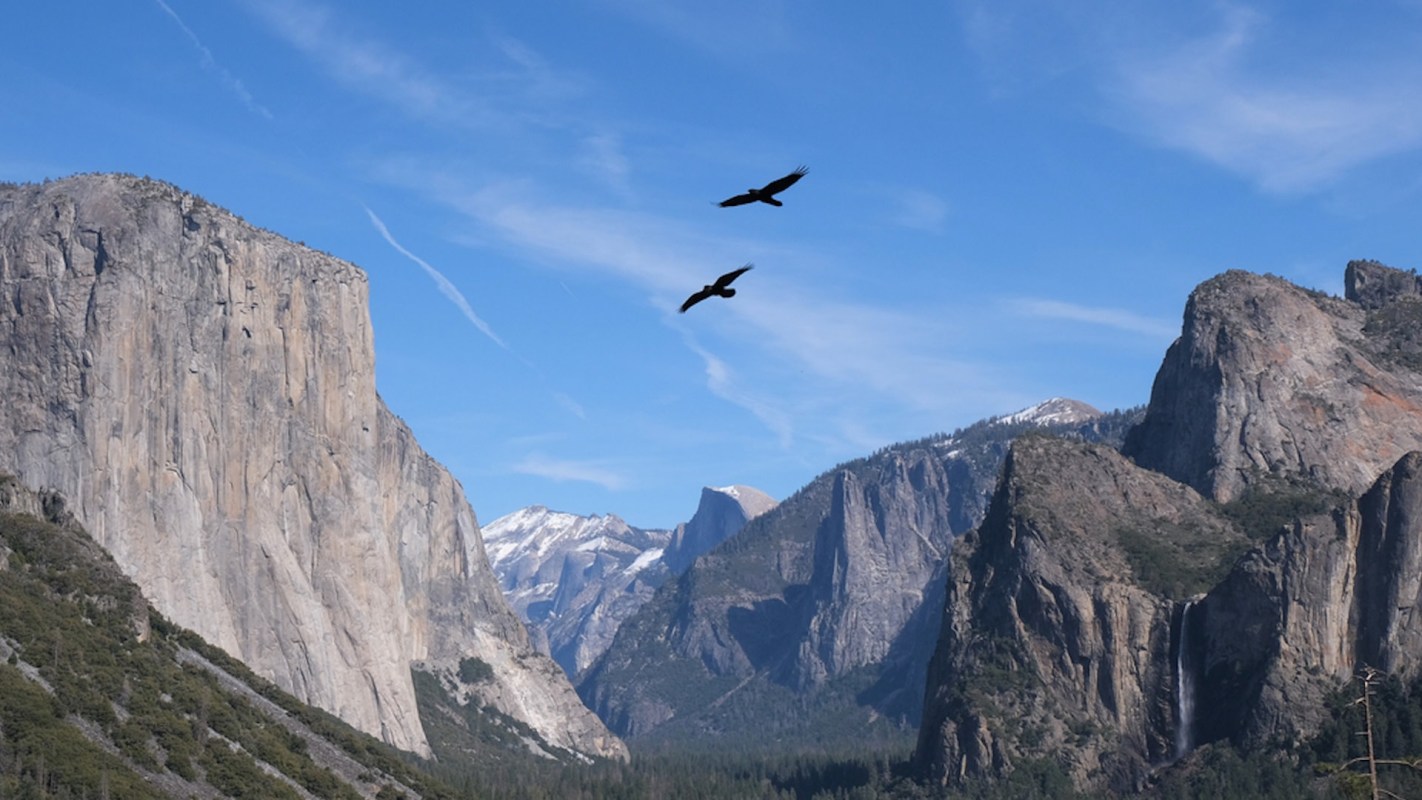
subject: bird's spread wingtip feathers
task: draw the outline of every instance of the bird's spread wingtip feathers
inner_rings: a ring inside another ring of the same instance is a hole
[[[788,188],[809,172],[806,166],[800,165],[792,172],[767,184],[759,189],[752,189],[746,193],[734,196],[718,203],[722,207],[726,207],[746,204],[757,201],[777,206],[783,205],[780,201],[774,200],[774,195]]]
[[[707,285],[687,298],[680,307],[680,312],[684,313],[690,308],[701,301],[713,296],[728,298],[735,295],[735,290],[727,288],[733,281],[742,274],[753,268],[753,264],[749,262],[743,266],[722,275],[712,284]]]

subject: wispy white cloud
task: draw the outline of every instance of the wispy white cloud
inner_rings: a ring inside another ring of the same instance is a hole
[[[580,461],[552,458],[539,453],[532,453],[511,466],[512,471],[561,482],[566,481],[591,483],[611,491],[617,491],[627,487],[630,483],[625,476],[597,462]]]
[[[707,388],[715,395],[750,412],[768,429],[775,434],[782,447],[789,447],[793,440],[793,427],[790,415],[775,407],[769,402],[739,387],[728,364],[699,345],[687,334],[686,339],[688,346],[702,358],[704,362]]]
[[[869,387],[900,392],[906,398],[938,403],[948,382],[968,376],[945,360],[936,344],[944,340],[945,332],[935,318],[919,316],[905,311],[833,298],[773,275],[756,275],[757,291],[744,291],[725,309],[745,336],[770,346],[824,376]],[[503,195],[488,198],[476,193],[455,200],[463,209],[516,245],[570,263],[593,267],[620,278],[630,280],[650,291],[656,304],[671,311],[694,289],[738,259],[726,242],[709,241],[666,220],[629,213],[521,202]]]
[[[1349,50],[1347,63],[1306,63],[1274,72],[1261,65],[1271,62],[1262,40],[1271,20],[1245,6],[1222,5],[1217,27],[1206,35],[1169,46],[1118,51],[1108,91],[1123,113],[1123,124],[1169,147],[1186,151],[1249,178],[1267,191],[1286,193],[1312,190],[1367,162],[1422,147],[1422,61],[1415,57],[1389,59],[1364,50]]]
[[[900,188],[894,191],[892,196],[897,205],[897,213],[893,219],[893,223],[906,228],[933,233],[942,232],[949,213],[949,204],[938,195],[921,189]]]
[[[581,94],[583,82],[572,73],[557,70],[527,44],[506,35],[489,34],[482,43],[475,42],[471,59],[480,65],[469,67],[455,80],[384,41],[351,29],[333,8],[308,0],[244,0],[244,4],[278,36],[318,65],[326,74],[352,91],[380,100],[410,118],[469,131],[497,131],[506,133],[533,125],[556,126],[567,121],[541,109]]]
[[[472,308],[462,293],[440,272],[424,260],[408,250],[396,241],[383,222],[370,208],[364,208],[375,228],[381,235],[395,250],[421,267],[435,282],[441,294],[451,301],[477,329],[502,348],[508,349],[508,346]]]
[[[222,83],[239,98],[248,109],[268,119],[272,118],[271,112],[255,100],[242,82],[217,62],[211,51],[206,47],[196,34],[164,0],[155,0],[155,2],[178,26],[200,53],[200,63],[203,69],[215,74]]]
[[[1055,300],[1038,298],[1019,298],[1009,302],[1009,307],[1020,316],[1041,319],[1058,320],[1108,328],[1167,341],[1174,339],[1179,334],[1179,325],[1163,320],[1145,316],[1127,310],[1105,307],[1088,306]]]
[[[1102,102],[1098,110],[1101,120],[1155,145],[1184,152],[1240,176],[1269,193],[1300,193],[1319,190],[1368,162],[1422,148],[1422,54],[1413,35],[1396,33],[1415,28],[1418,15],[1390,16],[1393,32],[1360,21],[1358,30],[1321,32],[1335,41],[1367,41],[1367,46],[1341,47],[1309,46],[1307,37],[1321,33],[1301,27],[1298,14],[1272,16],[1257,9],[1263,4],[1227,0],[1206,4],[1162,5],[1116,2],[1057,7],[1025,0],[966,1],[958,6],[965,42],[977,56],[986,80],[1000,90],[1055,82],[1054,93],[1084,79]]]
[[[606,132],[586,137],[582,140],[583,154],[580,160],[580,166],[590,174],[623,195],[631,194],[628,178],[630,173],[629,162],[622,150],[620,138],[615,134]]]
[[[279,36],[322,67],[330,76],[354,90],[374,96],[411,115],[477,126],[491,121],[491,112],[474,98],[425,69],[408,57],[379,41],[363,37],[342,28],[335,14],[326,6],[295,0],[249,0],[245,5],[252,10]]]
[[[571,396],[563,392],[553,392],[554,401],[580,419],[587,419],[586,409]]]

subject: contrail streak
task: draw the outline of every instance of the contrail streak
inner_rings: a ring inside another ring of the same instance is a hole
[[[369,207],[364,208],[376,229],[389,244],[400,253],[420,266],[436,283],[441,293],[458,307],[467,319],[484,334],[501,347],[507,350],[508,346],[474,311],[462,293],[440,272],[425,261],[408,250],[395,240],[381,219]]]

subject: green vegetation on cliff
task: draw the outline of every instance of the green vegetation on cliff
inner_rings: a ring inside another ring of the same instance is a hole
[[[213,790],[233,797],[353,799],[388,787],[391,798],[413,787],[427,797],[454,796],[410,767],[403,756],[325,714],[306,707],[189,632],[172,625],[151,609],[106,553],[72,522],[57,497],[50,495],[25,504],[23,491],[12,479],[0,478],[0,603],[0,751],[0,797],[98,797],[127,798],[201,795]],[[317,741],[335,743],[347,758],[316,758],[312,752]],[[261,698],[274,700],[286,713],[262,709]],[[16,510],[27,505],[43,507],[44,518]],[[250,690],[233,687],[233,676]]]

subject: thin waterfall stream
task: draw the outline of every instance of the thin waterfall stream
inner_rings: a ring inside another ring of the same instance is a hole
[[[1176,676],[1176,690],[1177,724],[1175,739],[1174,755],[1178,759],[1188,754],[1194,745],[1195,702],[1196,696],[1196,678],[1193,659],[1191,655],[1190,622],[1190,613],[1195,601],[1189,599],[1182,608],[1178,630]]]

